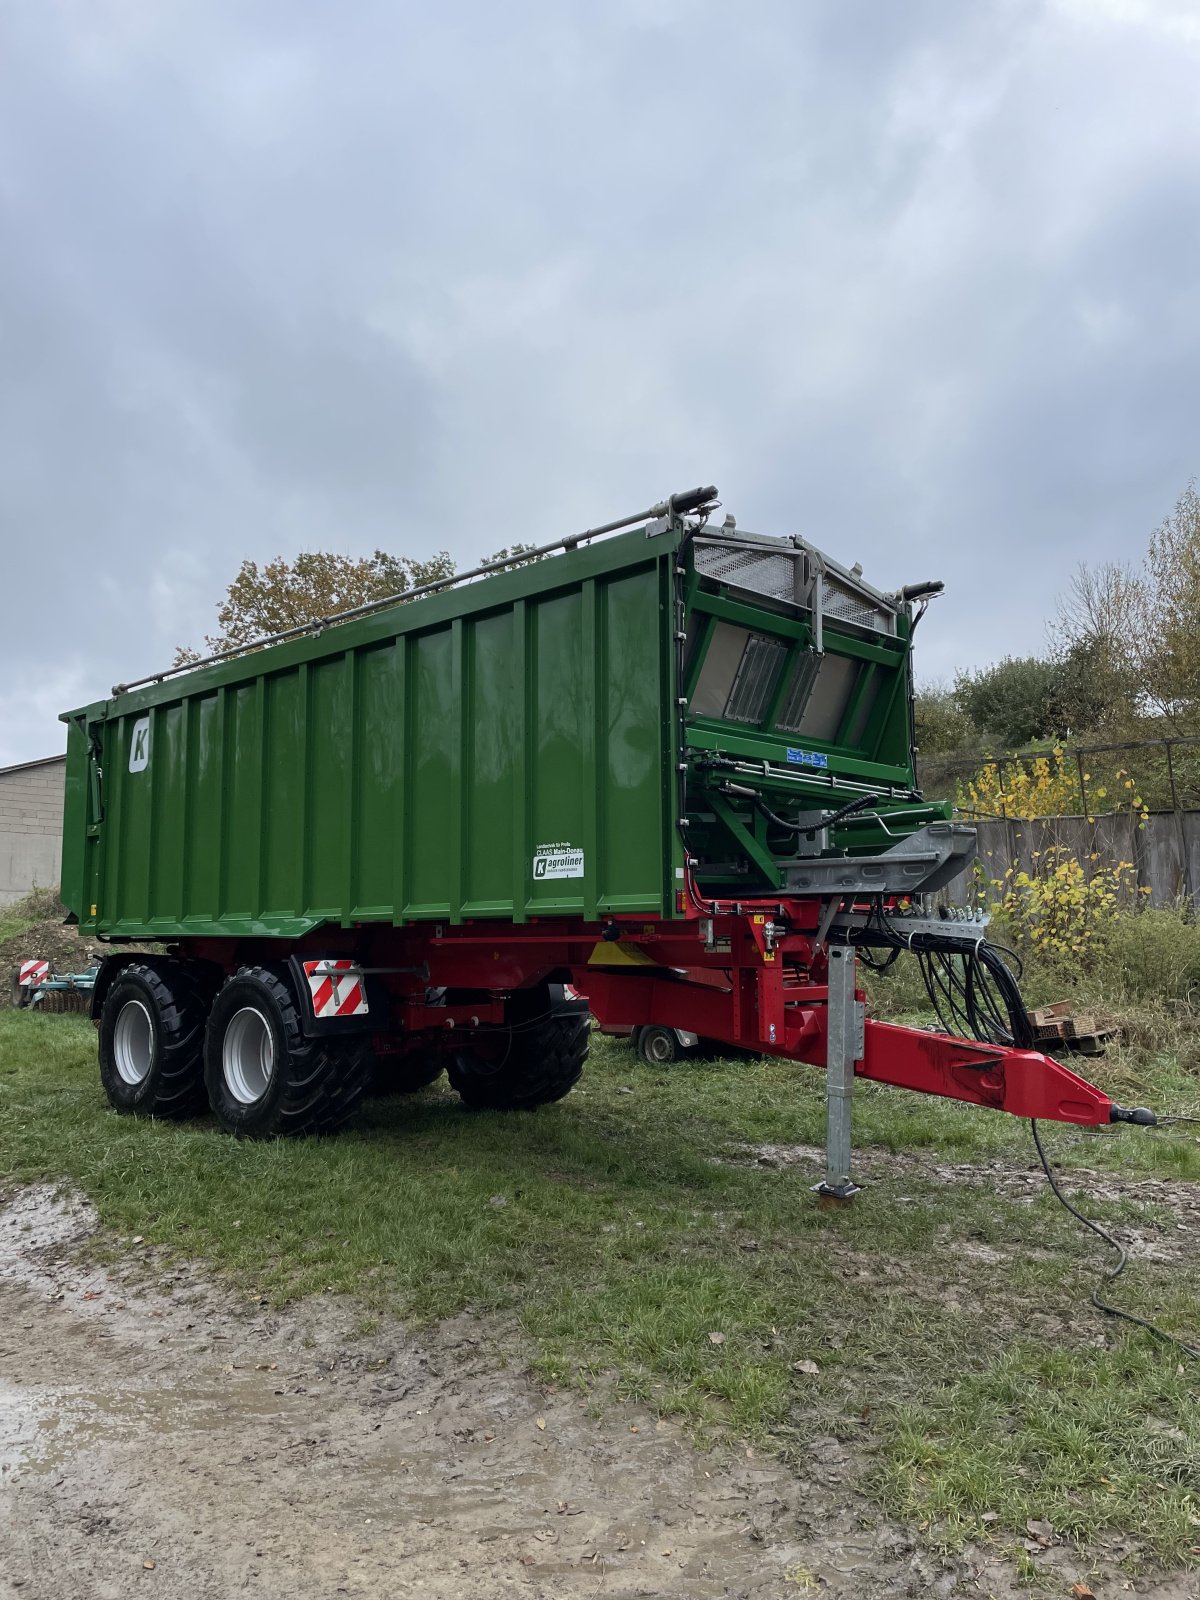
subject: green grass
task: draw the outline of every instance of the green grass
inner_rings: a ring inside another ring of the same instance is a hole
[[[1161,1561],[1193,1561],[1200,1542],[1200,1411],[1196,1368],[1146,1334],[1101,1320],[1086,1296],[1107,1254],[1034,1183],[1025,1199],[989,1178],[988,1161],[1029,1172],[1035,1159],[1026,1127],[1003,1116],[864,1084],[856,1097],[855,1134],[866,1163],[889,1151],[852,1207],[825,1211],[807,1191],[818,1169],[756,1166],[747,1146],[821,1144],[824,1112],[820,1073],[780,1062],[694,1063],[658,1073],[640,1065],[625,1045],[597,1038],[581,1090],[535,1115],[469,1114],[442,1085],[411,1100],[373,1101],[353,1129],[331,1142],[236,1143],[207,1123],[170,1126],[119,1117],[107,1109],[97,1081],[94,1030],[79,1017],[0,1013],[0,1173],[6,1183],[67,1179],[94,1199],[113,1248],[135,1231],[169,1252],[207,1260],[246,1294],[279,1302],[325,1290],[357,1296],[365,1329],[389,1314],[431,1320],[465,1309],[520,1325],[544,1382],[634,1398],[687,1420],[699,1440],[736,1437],[802,1464],[812,1438],[833,1433],[854,1450],[866,1492],[949,1547],[970,1536],[1017,1540],[1028,1516],[1044,1516],[1083,1542],[1116,1529]],[[1061,1164],[1200,1182],[1200,1143],[1183,1131],[1118,1130],[1099,1136],[1053,1127],[1046,1141]],[[1170,1263],[1137,1259],[1113,1292],[1122,1305],[1194,1340],[1200,1333],[1200,1263],[1193,1243]],[[1149,1102],[1184,1111],[1200,1104],[1192,1058],[1130,1048],[1085,1068],[1104,1083],[1142,1080]],[[1094,1213],[1162,1226],[1169,1240],[1186,1244],[1157,1200],[1098,1203]],[[979,1163],[960,1183],[932,1167]]]

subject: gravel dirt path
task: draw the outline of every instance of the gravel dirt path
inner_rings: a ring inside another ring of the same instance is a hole
[[[81,1263],[80,1250],[97,1226],[89,1207],[35,1188],[0,1208],[0,1591],[27,1600],[115,1600],[136,1593],[190,1600],[422,1597],[431,1600],[525,1596],[793,1597],[808,1590],[856,1600],[915,1595],[1013,1595],[1020,1592],[1003,1560],[982,1550],[945,1564],[921,1550],[909,1532],[878,1519],[852,1489],[858,1466],[832,1438],[811,1441],[804,1477],[748,1452],[701,1454],[671,1425],[615,1401],[598,1420],[576,1394],[544,1391],[507,1358],[487,1325],[462,1318],[415,1335],[395,1327],[362,1339],[352,1333],[356,1309],[343,1302],[309,1302],[282,1315],[237,1300],[193,1266],[163,1268],[135,1239],[119,1272]],[[1187,1580],[1138,1581],[1136,1593],[1185,1600]],[[1057,1592],[1068,1594],[1075,1572],[1068,1552],[1052,1552]]]

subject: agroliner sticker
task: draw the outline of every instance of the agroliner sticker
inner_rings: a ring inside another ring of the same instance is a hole
[[[533,876],[535,880],[548,879],[578,879],[584,876],[584,851],[566,843],[537,845],[533,863]]]

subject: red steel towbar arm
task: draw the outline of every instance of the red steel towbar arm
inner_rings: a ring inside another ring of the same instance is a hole
[[[1060,1063],[1036,1051],[974,1043],[945,1035],[874,1021],[866,1021],[864,1057],[855,1070],[859,1076],[913,1090],[960,1100],[1027,1118],[1041,1118],[1088,1125],[1107,1125],[1112,1119],[1112,1102],[1106,1094]]]

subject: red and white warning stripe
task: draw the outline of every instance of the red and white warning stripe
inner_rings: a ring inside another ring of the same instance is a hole
[[[44,960],[29,960],[22,963],[19,969],[18,981],[21,986],[34,987],[42,983],[49,975],[49,962]]]
[[[356,1016],[367,1014],[368,1006],[361,969],[353,960],[329,958],[304,962],[304,971],[309,985],[314,1016],[320,1018]]]

